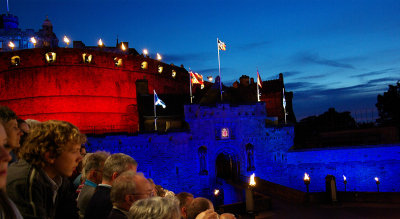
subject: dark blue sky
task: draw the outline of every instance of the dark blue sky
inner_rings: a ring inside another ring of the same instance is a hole
[[[38,31],[47,15],[53,24],[55,33],[61,39],[64,34],[74,40],[81,40],[87,45],[96,45],[98,39],[102,38],[106,45],[115,45],[117,34],[120,41],[128,41],[130,46],[140,51],[146,47],[152,57],[158,52],[163,55],[163,61],[184,66],[205,75],[218,76],[218,67],[216,38],[218,37],[227,44],[227,50],[221,53],[222,81],[229,86],[243,74],[256,78],[257,67],[263,80],[275,79],[281,71],[284,75],[286,90],[294,92],[293,106],[298,119],[324,112],[330,107],[334,107],[339,111],[350,110],[359,121],[376,117],[376,96],[386,90],[389,84],[394,84],[400,77],[400,0],[317,0],[311,1],[293,0],[265,1],[177,0],[172,1],[132,0],[9,0],[11,13],[18,15],[21,29],[32,28]],[[3,14],[6,9],[6,2],[1,0]]]

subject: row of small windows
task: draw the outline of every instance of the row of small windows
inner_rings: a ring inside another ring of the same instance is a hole
[[[47,63],[54,63],[56,60],[56,53],[53,52],[49,52],[45,54],[45,58]],[[82,55],[83,63],[91,63],[92,61],[93,56],[91,54],[83,53]],[[13,56],[11,59],[11,65],[14,66],[19,66],[21,61],[20,57],[18,56]],[[113,60],[114,60],[114,63],[115,67],[121,67],[123,64],[123,62],[122,58],[115,57]],[[148,63],[145,61],[141,63],[141,69],[148,69]],[[161,73],[163,72],[164,68],[163,66],[159,65],[158,68],[158,73],[162,74]],[[176,71],[174,70],[172,70],[171,75],[174,79],[176,76]]]

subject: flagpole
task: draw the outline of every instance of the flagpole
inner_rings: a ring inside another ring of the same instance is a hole
[[[157,131],[157,123],[156,110],[156,106],[155,102],[156,104],[155,95],[155,90],[153,90],[153,100],[154,98],[153,102],[154,108],[154,113],[155,127],[155,131]]]
[[[193,100],[192,93],[192,81],[191,83],[192,79],[191,70],[189,67],[189,75],[190,89],[190,101],[192,105],[192,98]]]
[[[256,82],[257,90],[257,98],[258,102],[260,102],[259,87],[258,82],[259,78],[258,67],[257,70],[257,84]]]
[[[219,46],[219,41],[217,37],[217,43],[218,57],[219,73],[220,83],[219,81],[220,85],[220,90],[221,102],[223,101],[222,92],[222,88],[221,81],[222,81],[221,77],[220,62]]]

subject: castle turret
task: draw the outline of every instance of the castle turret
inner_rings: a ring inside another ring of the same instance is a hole
[[[58,43],[59,41],[57,37],[53,31],[53,26],[50,20],[46,16],[46,20],[43,22],[42,27],[37,34],[38,40],[38,47],[48,47],[53,48],[58,47]]]

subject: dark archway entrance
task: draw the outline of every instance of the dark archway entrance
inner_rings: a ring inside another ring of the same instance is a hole
[[[226,153],[221,153],[217,156],[216,161],[216,176],[219,178],[226,179],[224,180],[238,182],[240,181],[240,164],[236,156],[231,155]]]

